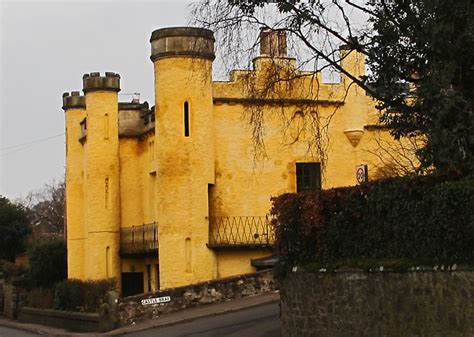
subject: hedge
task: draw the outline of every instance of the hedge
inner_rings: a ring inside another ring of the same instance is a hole
[[[55,291],[54,295],[55,305],[54,304],[55,309],[72,311],[89,312],[97,312],[101,304],[107,302],[108,292],[115,289],[116,284],[114,279],[108,279],[84,281],[75,279],[67,279],[55,285]]]
[[[474,262],[474,176],[456,177],[430,175],[432,176],[395,178],[371,182],[358,186],[332,189],[313,194],[285,194],[273,199],[272,214],[275,218],[273,222],[276,236],[276,248],[280,256],[280,270],[287,270],[296,265],[311,261],[327,261],[363,259],[421,259],[439,263],[445,261]]]
[[[34,244],[29,250],[29,255],[30,267],[29,269],[31,286],[35,287],[50,288],[56,283],[67,278],[67,254],[66,243],[61,238],[49,241],[45,241]]]

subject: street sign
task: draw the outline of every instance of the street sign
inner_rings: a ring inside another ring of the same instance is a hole
[[[363,164],[356,166],[356,180],[358,184],[361,184],[368,181],[368,169],[367,165]]]
[[[142,300],[141,303],[143,305],[157,304],[170,302],[171,300],[170,296],[165,296],[161,297],[145,299]]]

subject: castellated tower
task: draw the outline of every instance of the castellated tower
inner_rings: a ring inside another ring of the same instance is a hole
[[[118,124],[118,93],[120,89],[120,78],[118,74],[106,72],[104,77],[98,73],[84,74],[83,79],[83,87],[87,112],[86,121],[87,134],[84,142],[84,156],[83,160],[84,174],[83,182],[86,243],[84,260],[87,267],[85,275],[85,279],[100,279],[113,277],[120,281],[120,258],[119,254],[120,234],[119,151]]]
[[[85,120],[86,116],[86,105],[85,98],[78,91],[63,94],[63,108],[65,112],[66,126],[66,199],[69,206],[66,210],[66,215],[68,227],[67,236],[68,262],[68,278],[72,278],[83,279],[85,274],[84,265],[85,239],[86,235],[84,225],[84,209],[83,188],[82,184],[83,178],[83,147],[79,141],[84,135],[85,131],[80,127]]]
[[[209,219],[208,188],[215,183],[214,170],[214,136],[212,78],[212,62],[215,58],[213,32],[209,30],[189,27],[160,29],[153,32],[151,38],[151,59],[154,63],[155,82],[156,136],[157,180],[157,209],[159,228],[160,287],[164,289],[216,278],[216,263],[214,253],[207,248]]]

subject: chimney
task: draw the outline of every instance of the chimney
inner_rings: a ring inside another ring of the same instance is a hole
[[[287,57],[287,49],[286,32],[283,30],[274,30],[266,28],[262,28],[260,32],[260,55],[264,56],[277,57]]]

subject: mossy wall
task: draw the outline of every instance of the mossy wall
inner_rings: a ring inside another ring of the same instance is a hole
[[[418,270],[401,273],[387,271],[367,272],[358,271],[322,272],[311,273],[299,272],[290,273],[280,286],[282,337],[302,336],[361,337],[397,337],[401,336],[438,337],[474,337],[474,269],[438,270],[431,269],[427,270]]]

